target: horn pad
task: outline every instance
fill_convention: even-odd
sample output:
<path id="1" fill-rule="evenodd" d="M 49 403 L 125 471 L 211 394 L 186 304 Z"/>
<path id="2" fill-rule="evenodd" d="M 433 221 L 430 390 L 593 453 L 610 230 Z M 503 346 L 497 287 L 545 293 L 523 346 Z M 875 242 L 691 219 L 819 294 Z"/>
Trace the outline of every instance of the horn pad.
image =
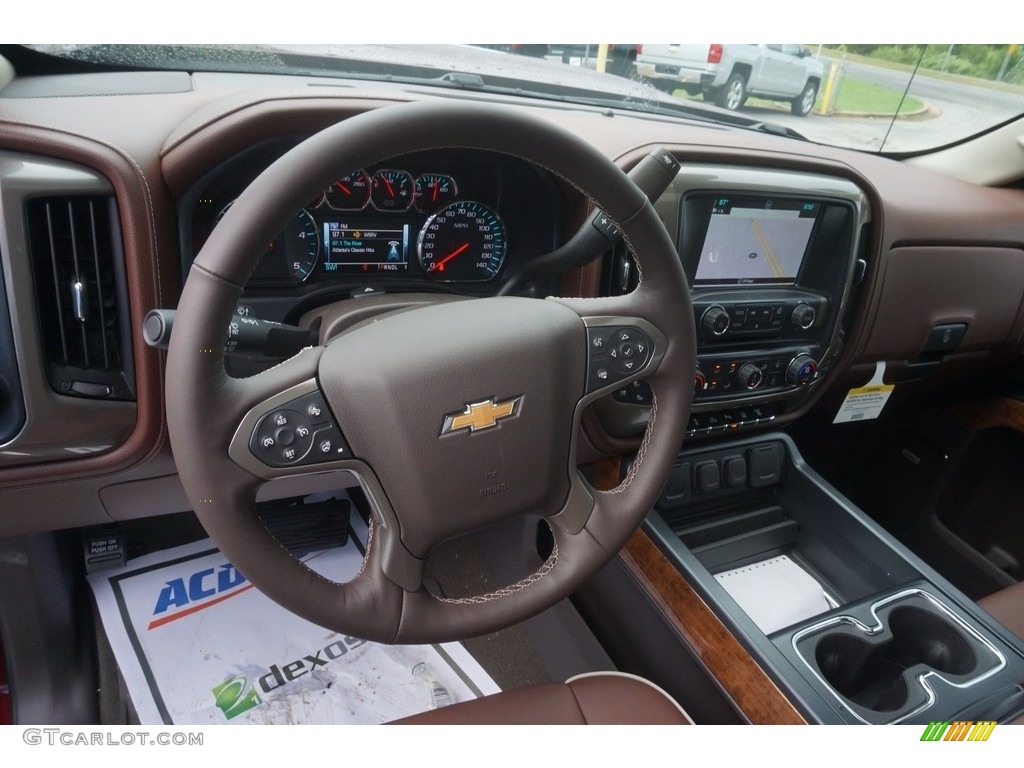
<path id="1" fill-rule="evenodd" d="M 366 461 L 375 471 L 398 517 L 404 546 L 414 555 L 422 558 L 440 541 L 520 513 L 558 513 L 568 497 L 574 412 L 585 388 L 586 336 L 584 323 L 574 311 L 555 302 L 507 297 L 438 304 L 392 315 L 357 328 L 333 340 L 321 356 L 319 381 L 356 457 Z"/>

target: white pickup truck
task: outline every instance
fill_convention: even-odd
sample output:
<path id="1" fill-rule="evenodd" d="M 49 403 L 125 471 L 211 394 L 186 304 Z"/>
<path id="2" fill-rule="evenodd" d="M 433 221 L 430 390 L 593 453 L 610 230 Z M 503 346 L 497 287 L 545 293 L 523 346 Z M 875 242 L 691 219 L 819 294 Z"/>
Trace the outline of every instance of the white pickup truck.
<path id="1" fill-rule="evenodd" d="M 690 44 L 645 45 L 637 48 L 636 71 L 660 89 L 671 93 L 680 88 L 693 95 L 702 94 L 705 99 L 729 110 L 739 109 L 750 95 L 768 99 L 789 101 L 793 114 L 804 116 L 812 110 L 823 77 L 824 65 L 799 45 Z"/>

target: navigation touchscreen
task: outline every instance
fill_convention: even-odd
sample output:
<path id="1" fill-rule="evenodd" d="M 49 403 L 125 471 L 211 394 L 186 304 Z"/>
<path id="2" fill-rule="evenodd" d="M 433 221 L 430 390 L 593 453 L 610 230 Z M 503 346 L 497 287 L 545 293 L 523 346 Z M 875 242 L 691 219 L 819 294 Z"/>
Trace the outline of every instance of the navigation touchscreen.
<path id="1" fill-rule="evenodd" d="M 731 285 L 789 285 L 796 281 L 820 208 L 820 202 L 786 199 L 721 196 L 713 200 L 709 222 L 694 278 L 694 286 Z"/>

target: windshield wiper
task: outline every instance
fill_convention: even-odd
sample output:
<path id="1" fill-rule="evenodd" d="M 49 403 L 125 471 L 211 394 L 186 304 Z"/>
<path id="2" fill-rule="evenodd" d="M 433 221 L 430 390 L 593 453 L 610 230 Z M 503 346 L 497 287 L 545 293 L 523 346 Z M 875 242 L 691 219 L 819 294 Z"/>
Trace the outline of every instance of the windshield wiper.
<path id="1" fill-rule="evenodd" d="M 754 120 L 737 114 L 680 102 L 639 100 L 631 97 L 611 98 L 599 91 L 586 91 L 578 89 L 556 91 L 537 88 L 536 83 L 527 81 L 515 81 L 517 85 L 497 84 L 477 74 L 458 72 L 447 72 L 439 77 L 429 78 L 414 78 L 389 76 L 385 78 L 373 78 L 408 84 L 448 87 L 505 95 L 511 95 L 560 101 L 565 103 L 640 112 L 677 118 L 681 116 L 712 124 L 723 124 L 805 141 L 810 141 L 797 131 L 779 124 Z M 367 77 L 361 73 L 358 77 Z"/>

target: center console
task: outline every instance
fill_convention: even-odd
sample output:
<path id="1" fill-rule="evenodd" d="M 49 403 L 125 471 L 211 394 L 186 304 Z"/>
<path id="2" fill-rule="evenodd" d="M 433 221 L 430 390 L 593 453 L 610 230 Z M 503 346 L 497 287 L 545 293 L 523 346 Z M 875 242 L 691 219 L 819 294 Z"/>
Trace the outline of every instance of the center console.
<path id="1" fill-rule="evenodd" d="M 839 351 L 841 323 L 858 270 L 856 259 L 860 234 L 869 212 L 861 190 L 843 178 L 746 168 L 685 166 L 673 187 L 678 196 L 677 245 L 692 291 L 698 349 L 692 434 L 744 426 L 758 407 L 762 420 L 797 406 L 834 363 Z"/>
<path id="2" fill-rule="evenodd" d="M 800 406 L 834 366 L 841 350 L 843 328 L 852 293 L 866 266 L 857 256 L 870 211 L 864 194 L 854 183 L 838 177 L 809 173 L 729 166 L 683 165 L 674 181 L 656 203 L 658 213 L 676 238 L 677 249 L 691 288 L 698 356 L 694 379 L 694 400 L 689 432 L 691 438 L 763 425 Z M 625 434 L 643 424 L 643 415 L 634 407 L 650 405 L 649 391 L 642 382 L 621 388 L 613 397 L 619 406 L 606 405 L 603 419 L 615 433 Z M 629 405 L 637 411 L 630 420 Z"/>
<path id="3" fill-rule="evenodd" d="M 1005 721 L 1024 713 L 1024 644 L 833 489 L 805 465 L 793 442 L 781 432 L 688 449 L 678 456 L 671 478 L 646 524 L 646 533 L 809 722 L 890 724 L 941 721 Z"/>

